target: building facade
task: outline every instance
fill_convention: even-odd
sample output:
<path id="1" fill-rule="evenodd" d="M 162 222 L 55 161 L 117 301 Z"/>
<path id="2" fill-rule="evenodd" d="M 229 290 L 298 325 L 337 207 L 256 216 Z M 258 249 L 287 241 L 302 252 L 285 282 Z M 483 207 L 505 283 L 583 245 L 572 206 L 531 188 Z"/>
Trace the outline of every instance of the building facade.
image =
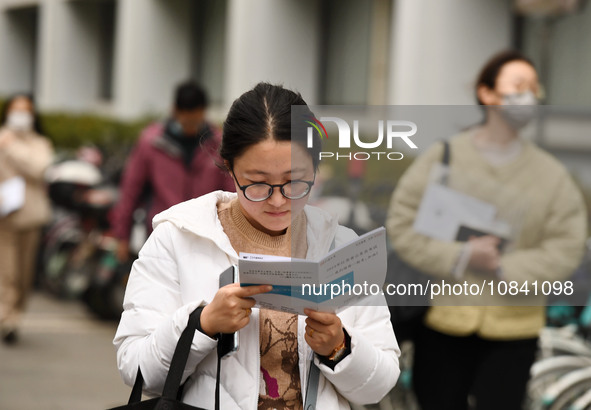
<path id="1" fill-rule="evenodd" d="M 164 115 L 170 108 L 173 86 L 191 77 L 206 87 L 212 100 L 210 114 L 214 120 L 222 120 L 232 101 L 259 81 L 279 83 L 299 91 L 310 104 L 380 105 L 403 104 L 474 104 L 474 82 L 477 71 L 493 52 L 512 47 L 522 49 L 536 64 L 546 91 L 545 103 L 563 106 L 569 125 L 554 124 L 559 128 L 537 133 L 538 141 L 576 167 L 587 162 L 591 147 L 587 132 L 591 110 L 591 22 L 591 6 L 583 0 L 374 0 L 0 0 L 0 97 L 23 91 L 32 92 L 43 111 L 89 112 L 125 119 L 132 119 L 142 115 Z M 551 10 L 565 4 L 575 5 L 570 11 Z M 528 10 L 525 15 L 515 12 L 521 4 Z M 591 186 L 591 168 L 585 178 Z"/>
<path id="2" fill-rule="evenodd" d="M 222 113 L 236 97 L 259 81 L 277 82 L 299 90 L 311 104 L 472 104 L 473 100 L 471 85 L 476 71 L 489 54 L 512 45 L 512 9 L 510 1 L 428 0 L 116 0 L 0 0 L 0 96 L 23 90 L 34 92 L 42 109 L 97 112 L 124 118 L 164 112 L 169 108 L 171 91 L 176 83 L 192 77 L 207 87 L 215 107 Z"/>

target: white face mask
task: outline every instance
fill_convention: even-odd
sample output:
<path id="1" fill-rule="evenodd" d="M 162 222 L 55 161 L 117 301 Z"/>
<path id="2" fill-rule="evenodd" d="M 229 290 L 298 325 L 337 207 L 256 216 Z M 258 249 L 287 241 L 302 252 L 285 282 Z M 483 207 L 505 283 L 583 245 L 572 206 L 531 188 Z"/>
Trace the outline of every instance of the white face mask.
<path id="1" fill-rule="evenodd" d="M 537 110 L 538 100 L 532 91 L 529 90 L 522 93 L 516 93 L 503 96 L 502 104 L 500 112 L 507 123 L 514 129 L 518 130 L 526 126 L 537 114 Z"/>
<path id="2" fill-rule="evenodd" d="M 33 124 L 34 120 L 33 116 L 30 112 L 18 110 L 19 111 L 13 111 L 8 114 L 6 120 L 6 126 L 11 129 L 15 131 L 23 131 L 21 132 L 31 131 L 33 128 Z"/>

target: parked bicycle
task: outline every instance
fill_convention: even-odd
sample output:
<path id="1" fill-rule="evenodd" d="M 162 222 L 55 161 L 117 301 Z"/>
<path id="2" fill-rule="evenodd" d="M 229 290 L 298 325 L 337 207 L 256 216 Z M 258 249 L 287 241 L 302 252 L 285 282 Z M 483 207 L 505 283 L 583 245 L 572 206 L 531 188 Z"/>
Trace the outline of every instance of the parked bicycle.
<path id="1" fill-rule="evenodd" d="M 529 410 L 591 410 L 591 352 L 591 297 L 586 284 L 591 273 L 591 238 L 587 243 L 587 251 L 582 263 L 573 276 L 574 280 L 579 281 L 579 290 L 586 290 L 586 301 L 579 306 L 562 304 L 558 301 L 547 309 L 549 326 L 543 329 L 540 335 L 538 359 L 531 369 L 531 377 L 528 387 L 528 400 L 525 407 Z"/>
<path id="2" fill-rule="evenodd" d="M 49 194 L 54 206 L 54 219 L 46 231 L 40 256 L 41 276 L 41 286 L 59 298 L 82 299 L 95 314 L 104 319 L 117 319 L 121 312 L 124 291 L 130 266 L 121 266 L 114 257 L 116 242 L 109 234 L 108 213 L 116 202 L 118 194 L 116 183 L 110 178 L 103 175 L 100 168 L 100 161 L 93 161 L 97 158 L 86 151 L 85 155 L 59 162 L 49 169 L 46 176 L 49 190 Z"/>

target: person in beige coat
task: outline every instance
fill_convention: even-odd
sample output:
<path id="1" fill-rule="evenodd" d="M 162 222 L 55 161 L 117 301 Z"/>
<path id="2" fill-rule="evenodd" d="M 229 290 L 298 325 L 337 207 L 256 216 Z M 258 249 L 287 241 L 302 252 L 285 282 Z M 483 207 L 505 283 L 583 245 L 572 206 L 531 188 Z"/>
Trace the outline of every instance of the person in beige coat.
<path id="1" fill-rule="evenodd" d="M 1 118 L 0 139 L 0 188 L 0 231 L 0 297 L 0 329 L 3 342 L 10 345 L 17 341 L 17 329 L 32 283 L 35 268 L 34 264 L 42 227 L 50 218 L 50 207 L 44 184 L 44 172 L 53 160 L 53 150 L 50 141 L 40 133 L 32 98 L 25 95 L 17 95 L 6 102 Z"/>
<path id="2" fill-rule="evenodd" d="M 520 285 L 526 282 L 566 280 L 580 262 L 587 230 L 586 212 L 582 196 L 565 168 L 553 157 L 519 136 L 519 130 L 536 110 L 505 107 L 537 105 L 538 77 L 532 63 L 518 52 L 504 52 L 493 57 L 482 70 L 476 85 L 478 101 L 486 111 L 485 122 L 450 139 L 450 181 L 460 179 L 476 181 L 466 193 L 478 193 L 477 197 L 513 212 L 512 219 L 521 227 L 509 245 L 501 252 L 500 237 L 491 234 L 472 238 L 465 242 L 445 242 L 418 233 L 412 228 L 433 166 L 441 162 L 443 146 L 437 143 L 416 159 L 402 177 L 392 198 L 387 225 L 390 239 L 400 258 L 415 268 L 448 282 L 482 283 L 484 279 L 514 281 Z M 544 299 L 530 299 L 527 306 L 514 306 L 503 296 L 490 296 L 479 306 L 466 306 L 457 297 L 437 299 L 426 314 L 425 321 L 416 338 L 413 381 L 418 400 L 423 410 L 467 409 L 470 395 L 475 409 L 521 409 L 531 365 L 534 361 L 539 331 L 545 324 Z"/>

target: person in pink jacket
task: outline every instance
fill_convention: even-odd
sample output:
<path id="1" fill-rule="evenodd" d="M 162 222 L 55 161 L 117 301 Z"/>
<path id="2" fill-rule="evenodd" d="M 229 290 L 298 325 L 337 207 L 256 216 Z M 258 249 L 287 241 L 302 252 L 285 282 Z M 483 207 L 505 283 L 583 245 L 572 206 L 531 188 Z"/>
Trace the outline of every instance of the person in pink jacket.
<path id="1" fill-rule="evenodd" d="M 221 138 L 220 130 L 205 120 L 207 97 L 205 91 L 193 82 L 187 82 L 177 86 L 174 104 L 171 117 L 163 122 L 153 123 L 144 129 L 127 162 L 120 185 L 120 200 L 111 214 L 111 223 L 114 235 L 119 241 L 117 256 L 120 261 L 126 261 L 129 257 L 129 239 L 133 222 L 133 212 L 143 205 L 147 207 L 147 230 L 151 232 L 151 221 L 155 215 L 173 205 L 215 190 L 233 190 L 233 181 L 217 167 L 220 162 L 217 152 Z"/>

